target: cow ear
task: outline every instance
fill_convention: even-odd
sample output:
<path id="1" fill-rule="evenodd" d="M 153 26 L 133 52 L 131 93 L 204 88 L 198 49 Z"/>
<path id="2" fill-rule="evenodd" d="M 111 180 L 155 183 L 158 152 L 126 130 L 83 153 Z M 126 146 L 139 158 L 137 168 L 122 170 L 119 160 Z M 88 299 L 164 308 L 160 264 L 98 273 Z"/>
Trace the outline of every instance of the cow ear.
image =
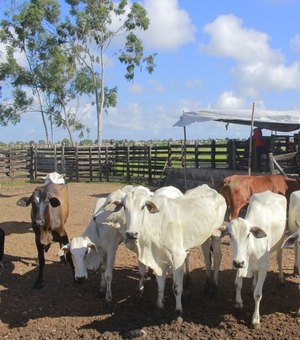
<path id="1" fill-rule="evenodd" d="M 67 254 L 67 253 L 70 249 L 70 247 L 69 243 L 65 245 L 59 250 L 57 255 L 59 256 L 63 256 Z"/>
<path id="2" fill-rule="evenodd" d="M 299 236 L 299 234 L 300 233 L 296 232 L 294 233 L 288 237 L 282 245 L 281 248 L 283 249 L 293 246 Z"/>
<path id="3" fill-rule="evenodd" d="M 98 249 L 96 245 L 92 242 L 91 242 L 87 244 L 88 249 L 88 253 L 90 253 L 92 251 L 98 252 Z"/>
<path id="4" fill-rule="evenodd" d="M 19 206 L 25 207 L 29 206 L 31 202 L 31 198 L 32 196 L 28 197 L 23 197 L 18 200 L 16 204 Z"/>
<path id="5" fill-rule="evenodd" d="M 224 226 L 219 227 L 213 231 L 212 236 L 223 238 L 224 236 L 229 235 L 229 233 L 228 229 L 226 225 L 222 225 Z"/>
<path id="6" fill-rule="evenodd" d="M 60 202 L 58 198 L 54 197 L 51 197 L 49 200 L 50 203 L 52 207 L 55 207 L 53 208 L 60 206 Z"/>
<path id="7" fill-rule="evenodd" d="M 159 212 L 159 210 L 157 206 L 156 206 L 154 202 L 150 201 L 147 201 L 145 204 L 145 205 L 147 208 L 150 214 L 154 214 Z"/>
<path id="8" fill-rule="evenodd" d="M 250 231 L 254 236 L 254 237 L 258 238 L 262 238 L 267 236 L 267 234 L 259 227 L 252 227 L 251 226 Z"/>
<path id="9" fill-rule="evenodd" d="M 119 201 L 113 201 L 115 202 L 111 202 L 107 204 L 104 208 L 104 210 L 112 212 L 116 212 L 120 210 L 123 206 L 123 204 Z"/>

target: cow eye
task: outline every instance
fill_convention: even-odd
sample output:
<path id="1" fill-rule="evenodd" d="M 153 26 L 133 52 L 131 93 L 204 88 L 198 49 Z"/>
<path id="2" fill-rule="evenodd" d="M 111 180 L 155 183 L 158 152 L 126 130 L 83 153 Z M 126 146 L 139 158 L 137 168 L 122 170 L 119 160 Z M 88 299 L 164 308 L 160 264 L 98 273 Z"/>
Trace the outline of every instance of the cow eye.
<path id="1" fill-rule="evenodd" d="M 85 252 L 85 257 L 88 253 L 88 248 Z"/>

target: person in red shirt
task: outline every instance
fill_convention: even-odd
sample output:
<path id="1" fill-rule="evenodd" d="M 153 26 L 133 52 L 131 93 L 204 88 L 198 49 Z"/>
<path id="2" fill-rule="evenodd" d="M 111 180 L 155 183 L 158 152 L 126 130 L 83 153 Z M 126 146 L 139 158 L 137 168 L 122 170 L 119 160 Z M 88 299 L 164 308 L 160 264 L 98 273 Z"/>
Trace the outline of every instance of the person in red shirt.
<path id="1" fill-rule="evenodd" d="M 263 139 L 262 134 L 262 130 L 259 128 L 255 128 L 253 132 L 253 134 L 252 139 L 256 147 L 257 160 L 257 164 L 259 169 L 261 168 L 262 155 L 265 154 L 267 155 L 266 149 L 266 145 L 264 140 Z"/>

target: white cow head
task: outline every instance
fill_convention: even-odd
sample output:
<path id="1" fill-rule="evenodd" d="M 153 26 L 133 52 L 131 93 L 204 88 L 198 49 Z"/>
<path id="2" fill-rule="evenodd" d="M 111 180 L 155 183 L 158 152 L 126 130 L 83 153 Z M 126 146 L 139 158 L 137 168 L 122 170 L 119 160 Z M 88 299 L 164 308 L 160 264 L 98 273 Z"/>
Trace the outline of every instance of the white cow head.
<path id="1" fill-rule="evenodd" d="M 132 240 L 138 239 L 140 236 L 140 229 L 143 224 L 145 218 L 145 214 L 151 214 L 156 213 L 160 210 L 158 208 L 152 200 L 153 194 L 146 188 L 142 187 L 138 187 L 131 191 L 127 193 L 122 203 L 121 204 L 124 208 L 125 217 L 126 223 L 126 238 Z"/>
<path id="2" fill-rule="evenodd" d="M 56 184 L 65 184 L 65 182 L 64 178 L 65 174 L 60 174 L 56 172 L 51 172 L 53 173 L 49 173 L 45 176 L 40 178 L 44 180 L 44 183 L 45 185 L 49 183 L 50 182 L 52 182 Z"/>
<path id="3" fill-rule="evenodd" d="M 92 269 L 96 270 L 99 267 L 100 263 L 95 263 L 93 264 L 95 268 L 87 268 L 86 260 L 86 256 L 93 253 L 98 251 L 96 245 L 87 237 L 74 237 L 70 242 L 62 247 L 58 253 L 59 256 L 64 256 L 69 250 L 71 254 L 73 261 L 75 272 L 75 279 L 77 282 L 81 282 L 85 279 L 87 279 L 88 275 L 87 269 Z"/>
<path id="4" fill-rule="evenodd" d="M 232 259 L 233 267 L 237 269 L 242 268 L 248 268 L 249 257 L 249 253 L 255 249 L 254 242 L 255 239 L 263 238 L 268 235 L 260 228 L 256 226 L 251 226 L 249 222 L 242 218 L 238 218 L 231 221 L 227 226 L 222 228 L 221 233 L 221 237 L 226 236 L 224 235 L 229 234 L 230 238 L 230 242 L 232 255 Z"/>

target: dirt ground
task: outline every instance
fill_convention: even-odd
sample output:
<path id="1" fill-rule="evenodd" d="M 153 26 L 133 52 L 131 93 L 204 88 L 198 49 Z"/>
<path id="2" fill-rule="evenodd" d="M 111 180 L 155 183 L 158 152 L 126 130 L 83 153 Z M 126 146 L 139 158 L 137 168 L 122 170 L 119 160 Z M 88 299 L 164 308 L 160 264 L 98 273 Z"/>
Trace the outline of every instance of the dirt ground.
<path id="1" fill-rule="evenodd" d="M 184 290 L 183 303 L 184 315 L 182 323 L 172 320 L 175 302 L 172 290 L 172 280 L 168 277 L 165 294 L 165 311 L 162 319 L 158 321 L 154 314 L 157 291 L 155 279 L 148 279 L 145 284 L 145 293 L 143 301 L 137 304 L 133 300 L 138 284 L 138 277 L 136 255 L 125 248 L 123 244 L 118 249 L 112 288 L 114 304 L 111 311 L 107 311 L 102 299 L 97 296 L 99 284 L 99 272 L 90 273 L 88 281 L 81 285 L 75 285 L 72 279 L 71 270 L 68 264 L 61 264 L 57 255 L 59 244 L 53 244 L 46 255 L 46 263 L 44 271 L 44 288 L 37 290 L 32 288 L 37 273 L 36 260 L 37 254 L 30 222 L 30 208 L 16 207 L 16 202 L 20 197 L 30 195 L 36 184 L 0 187 L 0 226 L 6 233 L 4 268 L 0 275 L 0 292 L 1 296 L 0 313 L 0 339 L 127 339 L 135 335 L 149 339 L 300 339 L 300 325 L 299 318 L 295 317 L 299 299 L 299 278 L 292 277 L 293 255 L 291 248 L 284 252 L 283 267 L 286 278 L 286 288 L 280 288 L 278 282 L 278 272 L 274 254 L 271 259 L 268 273 L 264 286 L 261 308 L 261 330 L 254 330 L 250 327 L 254 304 L 250 286 L 250 280 L 244 280 L 243 292 L 244 308 L 241 312 L 234 309 L 235 290 L 234 283 L 235 272 L 231 267 L 229 241 L 226 237 L 222 241 L 222 249 L 223 255 L 217 296 L 212 299 L 203 294 L 205 272 L 202 254 L 198 248 L 191 251 L 191 268 L 192 286 Z M 70 213 L 67 225 L 67 231 L 70 238 L 80 234 L 89 221 L 95 203 L 98 197 L 105 195 L 117 188 L 122 184 L 88 183 L 69 183 Z"/>

